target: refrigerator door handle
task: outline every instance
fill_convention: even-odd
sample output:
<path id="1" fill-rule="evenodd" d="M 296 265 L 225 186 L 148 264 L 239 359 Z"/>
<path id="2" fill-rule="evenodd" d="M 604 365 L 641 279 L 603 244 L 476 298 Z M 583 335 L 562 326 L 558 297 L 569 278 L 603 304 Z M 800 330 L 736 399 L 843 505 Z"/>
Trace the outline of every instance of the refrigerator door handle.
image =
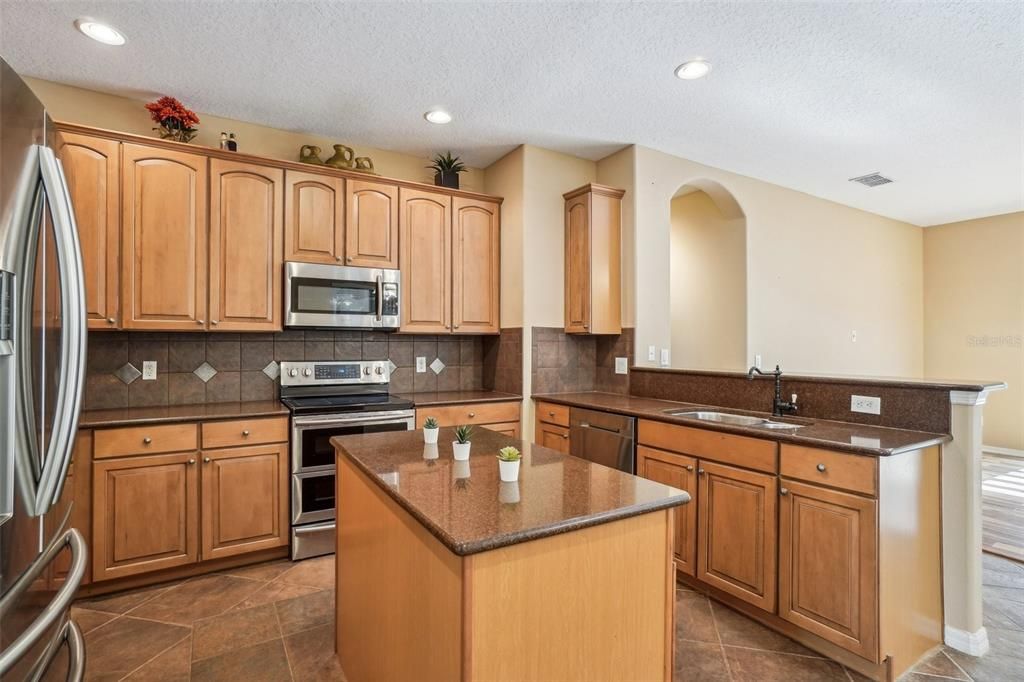
<path id="1" fill-rule="evenodd" d="M 0 599 L 0 617 L 7 613 L 19 599 L 31 586 L 53 560 L 66 546 L 70 547 L 72 555 L 71 565 L 66 579 L 51 603 L 44 608 L 39 615 L 7 648 L 0 652 L 0 679 L 3 679 L 12 666 L 34 647 L 41 637 L 65 615 L 80 585 L 86 567 L 87 553 L 82 535 L 75 529 L 69 529 L 55 539 L 46 550 L 29 569 L 25 571 Z"/>
<path id="2" fill-rule="evenodd" d="M 56 397 L 54 433 L 48 445 L 40 478 L 36 512 L 42 514 L 59 499 L 71 458 L 79 418 L 85 374 L 86 341 L 87 337 L 85 306 L 84 277 L 80 244 L 69 192 L 63 169 L 51 148 L 39 146 L 40 172 L 53 219 L 60 288 L 62 331 L 61 335 L 59 391 Z"/>
<path id="3" fill-rule="evenodd" d="M 68 670 L 65 678 L 67 682 L 80 682 L 84 679 L 85 653 L 84 638 L 79 628 L 75 622 L 69 619 L 61 628 L 57 635 L 44 651 L 26 678 L 26 682 L 40 682 L 48 676 L 49 669 L 56 657 L 62 646 L 66 644 L 68 648 Z"/>

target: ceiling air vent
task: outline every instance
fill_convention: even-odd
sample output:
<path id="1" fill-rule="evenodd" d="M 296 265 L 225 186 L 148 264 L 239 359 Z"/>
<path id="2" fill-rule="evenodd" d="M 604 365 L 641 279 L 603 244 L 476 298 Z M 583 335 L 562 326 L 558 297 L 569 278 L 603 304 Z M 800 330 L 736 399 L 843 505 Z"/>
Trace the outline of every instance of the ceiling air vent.
<path id="1" fill-rule="evenodd" d="M 876 172 L 856 177 L 850 179 L 851 182 L 856 182 L 868 187 L 876 187 L 894 182 L 893 180 L 882 175 L 879 173 Z"/>

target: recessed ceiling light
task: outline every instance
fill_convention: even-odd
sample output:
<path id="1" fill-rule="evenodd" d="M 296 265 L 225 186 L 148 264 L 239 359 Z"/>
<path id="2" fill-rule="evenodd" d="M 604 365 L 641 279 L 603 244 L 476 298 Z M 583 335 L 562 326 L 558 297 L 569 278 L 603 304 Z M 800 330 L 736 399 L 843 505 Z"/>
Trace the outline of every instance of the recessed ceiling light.
<path id="1" fill-rule="evenodd" d="M 125 44 L 126 40 L 125 36 L 117 30 L 112 27 L 105 24 L 88 19 L 83 18 L 75 21 L 75 26 L 85 35 L 97 41 L 108 45 L 117 46 Z"/>
<path id="2" fill-rule="evenodd" d="M 678 78 L 686 80 L 693 80 L 701 78 L 707 75 L 711 69 L 711 64 L 701 59 L 695 59 L 684 62 L 675 70 L 675 74 Z"/>
<path id="3" fill-rule="evenodd" d="M 452 121 L 452 116 L 447 112 L 441 109 L 434 109 L 424 113 L 424 118 L 429 122 L 436 124 L 446 124 Z"/>

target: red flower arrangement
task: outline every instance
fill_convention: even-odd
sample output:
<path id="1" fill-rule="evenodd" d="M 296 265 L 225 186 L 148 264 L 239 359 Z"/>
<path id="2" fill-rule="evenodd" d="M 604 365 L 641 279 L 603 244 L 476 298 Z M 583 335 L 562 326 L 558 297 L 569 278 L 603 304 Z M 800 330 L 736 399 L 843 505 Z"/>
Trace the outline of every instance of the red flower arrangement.
<path id="1" fill-rule="evenodd" d="M 153 130 L 159 130 L 162 138 L 171 139 L 182 142 L 188 142 L 199 132 L 195 127 L 200 121 L 199 117 L 192 111 L 188 109 L 175 97 L 165 96 L 144 106 L 150 112 L 152 120 L 161 126 Z"/>

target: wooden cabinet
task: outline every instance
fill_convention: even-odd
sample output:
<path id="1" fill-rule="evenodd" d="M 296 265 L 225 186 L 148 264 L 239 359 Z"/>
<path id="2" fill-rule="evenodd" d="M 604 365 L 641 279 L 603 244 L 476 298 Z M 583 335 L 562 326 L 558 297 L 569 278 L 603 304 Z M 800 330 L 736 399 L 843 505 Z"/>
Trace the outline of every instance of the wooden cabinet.
<path id="1" fill-rule="evenodd" d="M 476 427 L 487 428 L 518 439 L 520 428 L 520 403 L 516 401 L 502 402 L 470 403 L 420 408 L 416 410 L 416 424 L 421 426 L 426 418 L 433 417 L 441 428 L 466 424 Z"/>
<path id="2" fill-rule="evenodd" d="M 443 333 L 451 332 L 451 274 L 452 260 L 451 237 L 451 196 L 436 193 L 402 188 L 399 193 L 401 209 L 400 231 L 401 265 L 401 331 L 406 332 Z"/>
<path id="3" fill-rule="evenodd" d="M 619 334 L 621 330 L 621 200 L 625 191 L 596 184 L 589 184 L 562 195 L 565 201 L 565 333 Z"/>
<path id="4" fill-rule="evenodd" d="M 707 583 L 769 612 L 775 610 L 777 537 L 776 528 L 777 480 L 775 476 L 701 460 L 699 464 L 698 509 L 698 550 L 697 577 Z"/>
<path id="5" fill-rule="evenodd" d="M 120 143 L 114 140 L 71 133 L 59 133 L 57 138 L 58 154 L 63 166 L 75 215 L 82 253 L 84 272 L 86 311 L 89 329 L 116 329 L 120 322 L 120 200 L 119 189 L 121 180 Z"/>
<path id="6" fill-rule="evenodd" d="M 207 314 L 207 158 L 200 155 L 128 143 L 122 145 L 122 294 L 123 328 L 130 329 L 171 330 L 205 328 Z"/>
<path id="7" fill-rule="evenodd" d="M 284 260 L 289 261 L 342 265 L 345 242 L 345 179 L 334 176 L 288 170 L 285 174 L 285 239 Z"/>
<path id="8" fill-rule="evenodd" d="M 877 663 L 879 653 L 877 645 L 877 500 L 784 479 L 780 490 L 779 551 L 779 615 L 798 626 Z"/>
<path id="9" fill-rule="evenodd" d="M 288 444 L 277 444 L 204 451 L 202 469 L 202 558 L 206 560 L 288 545 L 289 531 L 288 500 Z"/>
<path id="10" fill-rule="evenodd" d="M 210 207 L 209 312 L 211 328 L 223 331 L 274 331 L 282 329 L 282 309 L 283 192 L 284 174 L 282 170 L 214 158 L 210 162 Z"/>
<path id="11" fill-rule="evenodd" d="M 76 441 L 64 486 L 57 504 L 44 518 L 46 537 L 52 537 L 61 529 L 76 528 L 81 534 L 88 548 L 91 543 L 91 455 L 93 439 L 92 430 L 80 430 L 76 436 Z M 57 589 L 65 580 L 71 564 L 71 553 L 69 548 L 65 548 L 53 561 L 47 571 L 47 578 L 50 589 Z M 91 581 L 91 567 L 87 564 L 81 585 L 88 585 Z"/>
<path id="12" fill-rule="evenodd" d="M 676 508 L 674 552 L 676 566 L 678 570 L 692 576 L 696 576 L 697 530 L 697 459 L 648 447 L 642 445 L 637 447 L 637 475 L 655 481 L 686 491 L 691 497 L 691 502 Z"/>
<path id="13" fill-rule="evenodd" d="M 515 439 L 520 439 L 521 435 L 520 423 L 518 420 L 513 422 L 507 422 L 501 423 L 489 424 L 484 427 Z"/>
<path id="14" fill-rule="evenodd" d="M 536 426 L 535 441 L 539 445 L 556 450 L 564 454 L 570 454 L 570 442 L 569 429 L 566 427 L 542 422 L 538 422 Z"/>
<path id="15" fill-rule="evenodd" d="M 452 271 L 452 332 L 457 333 L 499 333 L 500 251 L 500 206 L 496 203 L 458 197 L 453 197 Z"/>
<path id="16" fill-rule="evenodd" d="M 346 264 L 350 266 L 385 268 L 397 268 L 399 264 L 399 191 L 396 185 L 381 182 L 350 179 L 347 183 L 346 198 L 347 210 L 346 231 Z"/>
<path id="17" fill-rule="evenodd" d="M 121 459 L 98 460 L 93 463 L 92 530 L 93 580 L 100 581 L 189 564 L 199 559 L 199 483 L 196 451 L 189 452 L 129 457 Z"/>

